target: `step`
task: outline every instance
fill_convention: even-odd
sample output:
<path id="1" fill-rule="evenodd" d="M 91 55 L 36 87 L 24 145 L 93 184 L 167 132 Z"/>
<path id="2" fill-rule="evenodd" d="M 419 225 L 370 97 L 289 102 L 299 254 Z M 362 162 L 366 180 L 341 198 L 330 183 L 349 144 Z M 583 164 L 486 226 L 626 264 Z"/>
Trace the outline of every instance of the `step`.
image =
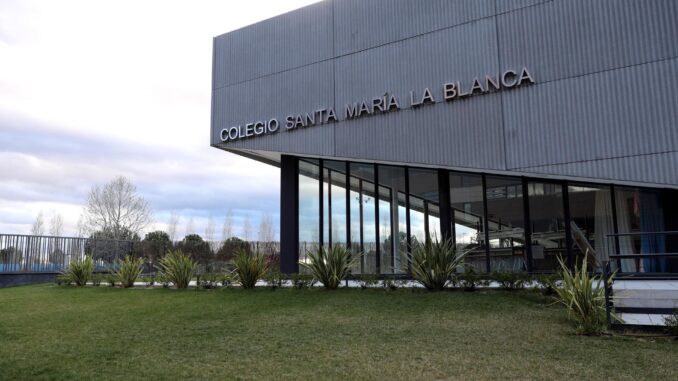
<path id="1" fill-rule="evenodd" d="M 670 315 L 652 314 L 628 313 L 618 313 L 617 315 L 623 320 L 623 324 L 630 325 L 658 326 L 665 326 L 664 319 Z"/>

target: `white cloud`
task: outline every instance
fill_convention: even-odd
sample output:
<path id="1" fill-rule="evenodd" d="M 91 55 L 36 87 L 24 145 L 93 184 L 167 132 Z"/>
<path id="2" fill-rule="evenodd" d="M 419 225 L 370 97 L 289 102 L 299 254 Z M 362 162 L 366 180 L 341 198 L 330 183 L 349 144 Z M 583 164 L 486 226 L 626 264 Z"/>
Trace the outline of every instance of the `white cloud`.
<path id="1" fill-rule="evenodd" d="M 102 183 L 120 174 L 130 177 L 152 204 L 157 220 L 156 227 L 164 228 L 171 210 L 176 210 L 187 219 L 193 216 L 196 230 L 202 232 L 210 213 L 219 221 L 229 208 L 233 209 L 235 232 L 248 213 L 255 228 L 263 211 L 272 214 L 277 225 L 279 177 L 278 169 L 209 147 L 210 95 L 212 37 L 314 2 L 310 0 L 234 1 L 9 1 L 0 3 L 0 172 L 3 176 L 0 191 L 0 232 L 27 233 L 37 211 L 63 213 L 65 220 L 65 232 L 73 234 L 82 204 L 91 185 Z"/>

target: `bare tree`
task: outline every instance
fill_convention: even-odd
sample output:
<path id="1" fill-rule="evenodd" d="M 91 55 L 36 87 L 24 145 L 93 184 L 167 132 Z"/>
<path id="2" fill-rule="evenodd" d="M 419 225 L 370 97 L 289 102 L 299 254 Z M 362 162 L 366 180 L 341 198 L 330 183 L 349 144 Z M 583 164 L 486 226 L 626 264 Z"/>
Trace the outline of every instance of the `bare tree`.
<path id="1" fill-rule="evenodd" d="M 273 222 L 271 216 L 267 213 L 262 213 L 259 227 L 258 238 L 259 242 L 272 242 L 274 239 Z"/>
<path id="2" fill-rule="evenodd" d="M 187 236 L 191 234 L 194 234 L 194 220 L 192 216 L 188 221 L 187 226 L 186 224 L 185 236 Z"/>
<path id="3" fill-rule="evenodd" d="M 87 230 L 85 222 L 83 213 L 81 213 L 78 219 L 77 226 L 76 225 L 77 230 L 76 235 L 79 239 L 83 237 L 87 234 Z"/>
<path id="4" fill-rule="evenodd" d="M 44 220 L 42 211 L 40 211 L 37 215 L 33 223 L 31 230 L 31 234 L 33 235 L 37 235 L 39 236 L 44 235 L 45 228 L 44 224 Z"/>
<path id="5" fill-rule="evenodd" d="M 94 186 L 90 191 L 85 209 L 86 214 L 85 221 L 89 231 L 103 231 L 110 234 L 111 238 L 120 239 L 138 233 L 150 223 L 152 219 L 150 207 L 146 200 L 138 194 L 135 186 L 126 177 L 120 176 L 102 186 Z"/>
<path id="6" fill-rule="evenodd" d="M 232 232 L 233 228 L 233 218 L 232 211 L 233 210 L 229 209 L 225 217 L 222 230 L 222 240 L 225 241 L 233 236 Z"/>
<path id="7" fill-rule="evenodd" d="M 215 224 L 214 219 L 212 215 L 209 215 L 205 229 L 204 239 L 210 246 L 212 250 L 215 250 L 217 245 L 215 242 L 214 238 L 215 232 Z"/>
<path id="8" fill-rule="evenodd" d="M 176 233 L 177 235 L 177 227 L 180 220 L 180 218 L 178 214 L 174 211 L 172 211 L 170 215 L 170 218 L 167 227 L 167 231 L 171 241 L 173 242 L 177 240 Z"/>
<path id="9" fill-rule="evenodd" d="M 59 213 L 54 213 L 51 218 L 50 223 L 50 235 L 53 236 L 61 236 L 63 229 L 63 218 L 61 214 Z"/>
<path id="10" fill-rule="evenodd" d="M 243 224 L 242 230 L 243 232 L 243 239 L 248 242 L 252 234 L 252 228 L 251 226 L 249 214 L 246 214 Z"/>

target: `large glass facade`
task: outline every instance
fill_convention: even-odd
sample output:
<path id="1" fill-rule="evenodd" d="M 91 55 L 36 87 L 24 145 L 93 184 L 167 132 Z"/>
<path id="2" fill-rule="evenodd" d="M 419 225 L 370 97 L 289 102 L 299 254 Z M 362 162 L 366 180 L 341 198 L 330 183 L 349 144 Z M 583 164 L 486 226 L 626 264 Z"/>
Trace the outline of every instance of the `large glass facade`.
<path id="1" fill-rule="evenodd" d="M 378 208 L 380 264 L 380 273 L 385 274 L 406 273 L 408 268 L 407 263 L 408 246 L 407 241 L 406 185 L 405 176 L 405 168 L 379 165 L 378 170 Z"/>
<path id="2" fill-rule="evenodd" d="M 375 273 L 376 269 L 376 255 L 377 251 L 375 197 L 375 181 L 374 166 L 370 164 L 350 163 L 349 167 L 350 171 L 350 217 L 351 249 L 354 254 L 361 255 L 361 259 L 356 265 L 353 273 Z"/>
<path id="3" fill-rule="evenodd" d="M 614 233 L 611 191 L 610 186 L 587 184 L 573 183 L 568 185 L 568 190 L 572 252 L 577 263 L 581 263 L 586 259 L 588 264 L 599 270 L 602 263 L 606 260 L 613 249 L 610 245 L 611 241 L 608 236 Z"/>
<path id="4" fill-rule="evenodd" d="M 527 253 L 525 232 L 524 203 L 522 179 L 510 177 L 486 176 L 486 187 L 485 191 L 487 203 L 487 218 L 489 237 L 489 248 L 490 266 L 493 271 L 522 271 L 527 270 Z"/>
<path id="5" fill-rule="evenodd" d="M 425 242 L 426 237 L 430 237 L 433 239 L 442 239 L 440 228 L 440 221 L 438 172 L 434 170 L 414 169 L 409 169 L 409 196 L 411 243 L 412 247 L 417 244 Z"/>
<path id="6" fill-rule="evenodd" d="M 558 257 L 567 263 L 567 246 L 564 208 L 563 183 L 558 183 L 535 181 L 527 181 L 527 187 L 528 193 L 531 241 L 531 256 L 532 262 L 531 271 L 536 272 L 549 272 L 558 266 Z"/>
<path id="7" fill-rule="evenodd" d="M 327 234 L 323 244 L 328 246 L 337 245 L 347 245 L 347 226 L 346 183 L 346 163 L 335 161 L 324 161 L 323 164 L 325 189 L 327 190 L 326 198 L 327 206 L 324 210 L 324 219 L 327 225 L 326 230 Z"/>
<path id="8" fill-rule="evenodd" d="M 665 231 L 665 220 L 660 191 L 639 189 L 640 188 L 616 188 L 615 193 L 618 231 L 628 233 L 616 237 L 620 254 L 626 255 L 633 254 L 648 254 L 653 255 L 666 253 L 666 234 L 660 233 Z M 666 258 L 647 257 L 641 260 L 626 258 L 619 260 L 622 272 L 667 272 L 668 262 Z"/>
<path id="9" fill-rule="evenodd" d="M 299 212 L 298 216 L 299 226 L 299 257 L 300 261 L 304 261 L 308 251 L 317 250 L 320 243 L 320 191 L 319 187 L 320 173 L 320 168 L 317 160 L 300 160 L 298 166 L 299 170 L 298 181 L 298 198 Z"/>
<path id="10" fill-rule="evenodd" d="M 484 202 L 482 175 L 474 174 L 464 174 L 456 172 L 449 173 L 451 220 L 451 228 L 457 251 L 464 254 L 464 260 L 465 264 L 472 266 L 479 272 L 483 272 L 487 270 Z"/>
<path id="11" fill-rule="evenodd" d="M 677 192 L 595 184 L 467 173 L 364 163 L 306 159 L 298 159 L 298 227 L 299 261 L 305 261 L 307 252 L 323 246 L 343 245 L 360 258 L 353 269 L 354 274 L 408 274 L 409 268 L 408 255 L 414 246 L 430 237 L 440 239 L 452 238 L 458 251 L 465 256 L 465 263 L 480 272 L 497 271 L 551 272 L 558 269 L 558 256 L 572 265 L 587 261 L 589 268 L 599 270 L 612 254 L 635 256 L 631 258 L 612 257 L 613 268 L 623 272 L 667 272 L 678 267 L 678 261 L 660 256 L 678 246 L 678 238 L 661 232 L 675 229 L 678 219 L 673 217 L 678 211 L 678 202 L 670 202 Z M 449 206 L 449 211 L 441 210 L 441 205 Z"/>

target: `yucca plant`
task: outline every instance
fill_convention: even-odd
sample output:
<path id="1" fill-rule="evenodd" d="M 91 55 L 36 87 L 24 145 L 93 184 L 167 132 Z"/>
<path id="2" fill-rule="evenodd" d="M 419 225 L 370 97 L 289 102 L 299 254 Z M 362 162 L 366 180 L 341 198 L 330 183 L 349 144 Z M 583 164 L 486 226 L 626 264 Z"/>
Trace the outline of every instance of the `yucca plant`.
<path id="1" fill-rule="evenodd" d="M 131 256 L 126 256 L 123 261 L 119 262 L 117 271 L 115 273 L 115 277 L 117 281 L 121 284 L 123 288 L 133 287 L 135 282 L 141 274 L 143 270 L 144 260 L 143 258 L 135 258 Z"/>
<path id="2" fill-rule="evenodd" d="M 314 279 L 322 283 L 325 288 L 330 290 L 338 288 L 341 281 L 349 275 L 351 270 L 359 259 L 360 255 L 351 254 L 347 248 L 341 245 L 335 245 L 329 249 L 325 249 L 325 247 L 320 247 L 316 250 L 307 252 L 308 263 L 304 262 L 300 262 L 301 266 L 309 270 Z"/>
<path id="3" fill-rule="evenodd" d="M 197 263 L 192 260 L 190 256 L 184 254 L 178 250 L 176 251 L 172 251 L 159 261 L 159 271 L 160 269 L 162 279 L 166 282 L 171 282 L 178 289 L 186 289 L 188 286 L 197 268 Z"/>
<path id="4" fill-rule="evenodd" d="M 79 287 L 86 285 L 88 281 L 92 278 L 94 267 L 94 262 L 91 256 L 87 255 L 82 259 L 78 259 L 72 260 L 69 264 L 68 268 L 62 273 L 62 277 L 70 283 L 72 283 Z"/>
<path id="5" fill-rule="evenodd" d="M 268 271 L 268 266 L 266 258 L 262 253 L 252 251 L 248 248 L 239 248 L 236 252 L 234 260 L 234 272 L 237 280 L 243 288 L 247 289 L 254 288 L 258 280 L 264 278 Z"/>
<path id="6" fill-rule="evenodd" d="M 555 289 L 557 302 L 565 306 L 568 311 L 568 317 L 576 323 L 578 332 L 585 335 L 597 335 L 601 333 L 605 330 L 607 323 L 606 319 L 605 292 L 602 277 L 596 277 L 589 274 L 587 270 L 587 262 L 584 260 L 580 269 L 576 264 L 573 272 L 559 256 L 558 260 L 561 268 L 562 279 L 560 287 Z M 611 274 L 608 280 L 608 284 L 611 284 L 614 274 Z M 612 315 L 613 318 L 617 320 L 616 316 Z"/>
<path id="7" fill-rule="evenodd" d="M 457 255 L 454 243 L 451 239 L 440 241 L 427 238 L 423 244 L 417 244 L 409 258 L 413 278 L 429 290 L 443 290 L 456 274 L 457 268 L 462 262 L 464 255 L 462 254 Z"/>

